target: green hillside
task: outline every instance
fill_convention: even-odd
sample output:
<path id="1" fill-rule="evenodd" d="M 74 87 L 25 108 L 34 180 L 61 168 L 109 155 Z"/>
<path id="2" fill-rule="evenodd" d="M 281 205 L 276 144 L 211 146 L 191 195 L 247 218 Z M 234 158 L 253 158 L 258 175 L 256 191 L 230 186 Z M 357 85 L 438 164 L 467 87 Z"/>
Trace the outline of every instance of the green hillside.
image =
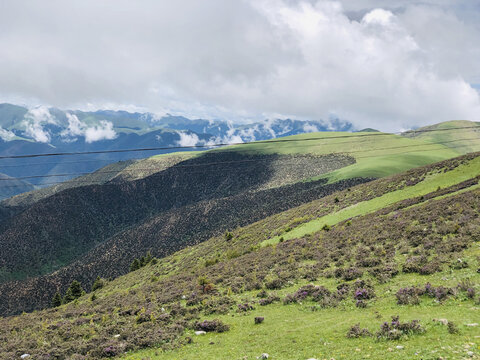
<path id="1" fill-rule="evenodd" d="M 144 260 L 141 268 L 112 281 L 104 281 L 104 287 L 60 307 L 0 320 L 0 358 L 15 359 L 26 353 L 40 359 L 53 354 L 54 358 L 91 359 L 114 357 L 126 359 L 254 359 L 267 352 L 270 359 L 323 359 L 474 358 L 480 354 L 479 323 L 480 286 L 477 271 L 480 267 L 480 154 L 476 153 L 418 168 L 346 189 L 288 210 L 182 250 L 162 259 Z M 263 323 L 254 324 L 255 317 L 264 317 Z M 207 330 L 206 335 L 195 335 L 198 330 Z M 319 228 L 315 222 L 328 224 Z"/>
<path id="2" fill-rule="evenodd" d="M 409 131 L 403 134 L 403 136 L 413 139 L 418 139 L 428 141 L 432 143 L 438 143 L 446 146 L 454 150 L 459 154 L 463 154 L 471 152 L 480 151 L 480 124 L 479 122 L 456 120 L 458 121 L 450 121 L 420 128 L 413 131 Z"/>
<path id="3" fill-rule="evenodd" d="M 231 147 L 231 151 L 265 154 L 295 154 L 308 153 L 318 155 L 334 153 L 340 153 L 355 157 L 356 163 L 323 176 L 332 182 L 344 179 L 358 177 L 377 178 L 395 174 L 416 167 L 458 156 L 457 152 L 441 144 L 437 144 L 421 139 L 412 139 L 401 136 L 384 133 L 359 132 L 355 133 L 337 132 L 330 132 L 326 133 L 313 133 L 297 135 L 283 138 L 284 142 L 264 141 L 256 143 Z"/>

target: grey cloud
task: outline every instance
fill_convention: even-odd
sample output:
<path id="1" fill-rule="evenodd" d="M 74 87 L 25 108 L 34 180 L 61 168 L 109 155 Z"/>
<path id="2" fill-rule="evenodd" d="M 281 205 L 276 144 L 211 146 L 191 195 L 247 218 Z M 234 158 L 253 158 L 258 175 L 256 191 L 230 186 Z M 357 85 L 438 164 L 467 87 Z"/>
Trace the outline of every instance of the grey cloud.
<path id="1" fill-rule="evenodd" d="M 287 116 L 305 118 L 328 118 L 331 113 L 348 119 L 360 127 L 378 127 L 389 130 L 456 118 L 480 119 L 480 96 L 469 84 L 480 77 L 480 30 L 474 19 L 480 15 L 480 10 L 469 0 L 452 0 L 396 1 L 394 9 L 387 0 L 300 1 L 262 0 L 199 0 L 159 1 L 95 0 L 51 1 L 25 0 L 0 2 L 0 99 L 19 98 L 65 108 L 137 108 L 162 113 L 166 112 L 211 118 L 218 117 L 245 120 L 262 117 Z M 33 121 L 28 131 L 43 139 L 49 136 Z M 112 136 L 107 124 L 92 131 L 92 140 L 98 135 Z M 384 12 L 371 12 L 383 7 Z M 390 15 L 381 21 L 381 15 Z"/>

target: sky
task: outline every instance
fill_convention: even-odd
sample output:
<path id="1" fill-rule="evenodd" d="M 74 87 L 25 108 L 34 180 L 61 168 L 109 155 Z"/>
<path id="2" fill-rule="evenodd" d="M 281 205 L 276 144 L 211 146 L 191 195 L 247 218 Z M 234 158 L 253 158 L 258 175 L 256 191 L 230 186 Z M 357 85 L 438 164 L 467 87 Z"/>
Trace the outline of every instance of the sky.
<path id="1" fill-rule="evenodd" d="M 0 102 L 58 107 L 64 109 L 120 109 L 245 122 L 267 118 L 325 119 L 333 115 L 351 122 L 358 128 L 370 127 L 391 131 L 456 119 L 480 120 L 480 0 L 338 0 L 183 0 L 169 1 L 147 0 L 0 0 Z"/>

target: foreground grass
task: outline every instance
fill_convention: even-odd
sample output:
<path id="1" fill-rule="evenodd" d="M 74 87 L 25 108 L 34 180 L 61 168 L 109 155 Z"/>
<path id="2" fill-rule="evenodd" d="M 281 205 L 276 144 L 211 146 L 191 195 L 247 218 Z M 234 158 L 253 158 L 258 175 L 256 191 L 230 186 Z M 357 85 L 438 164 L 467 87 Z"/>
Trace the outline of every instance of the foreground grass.
<path id="1" fill-rule="evenodd" d="M 313 303 L 287 305 L 275 304 L 257 308 L 245 315 L 236 313 L 216 317 L 231 325 L 231 331 L 220 334 L 212 333 L 202 336 L 195 336 L 191 330 L 186 335 L 193 338 L 193 343 L 173 351 L 163 352 L 161 350 L 151 349 L 126 355 L 124 359 L 136 360 L 151 359 L 254 359 L 263 353 L 268 353 L 271 359 L 331 359 L 416 359 L 449 359 L 476 358 L 480 353 L 480 334 L 479 327 L 470 327 L 466 324 L 480 323 L 480 307 L 470 300 L 449 300 L 442 304 L 437 303 L 430 299 L 423 299 L 419 306 L 400 306 L 396 304 L 394 295 L 396 290 L 403 285 L 415 283 L 424 284 L 427 280 L 437 284 L 452 286 L 460 278 L 474 274 L 470 271 L 462 271 L 455 274 L 444 273 L 426 277 L 403 275 L 396 278 L 395 282 L 376 287 L 378 299 L 365 309 L 356 308 L 351 302 L 334 308 L 312 310 Z M 375 333 L 383 321 L 390 321 L 392 315 L 399 315 L 402 321 L 419 319 L 426 330 L 424 334 L 404 338 L 398 341 L 379 341 L 374 337 L 354 339 L 348 339 L 345 335 L 350 327 L 357 323 Z M 450 334 L 446 326 L 432 321 L 434 319 L 447 319 L 457 324 L 460 330 L 460 334 Z M 254 325 L 254 316 L 265 316 L 265 323 L 258 325 Z M 296 291 L 297 287 L 284 289 L 283 293 Z M 328 280 L 314 282 L 319 285 L 328 284 Z M 243 294 L 242 298 L 255 295 L 251 294 Z"/>

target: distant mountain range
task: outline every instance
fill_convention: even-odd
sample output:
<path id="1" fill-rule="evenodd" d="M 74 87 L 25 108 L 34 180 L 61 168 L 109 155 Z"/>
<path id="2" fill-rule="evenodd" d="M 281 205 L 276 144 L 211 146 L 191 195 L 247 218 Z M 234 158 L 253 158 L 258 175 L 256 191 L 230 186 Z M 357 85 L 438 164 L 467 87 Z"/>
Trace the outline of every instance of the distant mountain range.
<path id="1" fill-rule="evenodd" d="M 205 145 L 217 143 L 231 143 L 263 140 L 309 132 L 328 131 L 354 131 L 351 123 L 338 119 L 304 121 L 288 119 L 277 119 L 247 124 L 235 124 L 229 121 L 221 120 L 189 119 L 185 117 L 172 115 L 160 116 L 150 113 L 135 113 L 105 110 L 90 112 L 43 107 L 29 108 L 5 103 L 0 105 L 0 157 L 4 156 L 66 152 L 77 152 L 111 150 L 162 147 Z M 34 186 L 39 187 L 73 178 L 79 173 L 89 173 L 111 163 L 132 158 L 143 158 L 157 154 L 174 151 L 158 151 L 132 152 L 84 155 L 72 157 L 64 156 L 28 158 L 0 159 L 0 173 L 13 178 L 20 178 L 21 183 L 3 183 L 0 187 L 0 199 L 30 190 Z"/>

